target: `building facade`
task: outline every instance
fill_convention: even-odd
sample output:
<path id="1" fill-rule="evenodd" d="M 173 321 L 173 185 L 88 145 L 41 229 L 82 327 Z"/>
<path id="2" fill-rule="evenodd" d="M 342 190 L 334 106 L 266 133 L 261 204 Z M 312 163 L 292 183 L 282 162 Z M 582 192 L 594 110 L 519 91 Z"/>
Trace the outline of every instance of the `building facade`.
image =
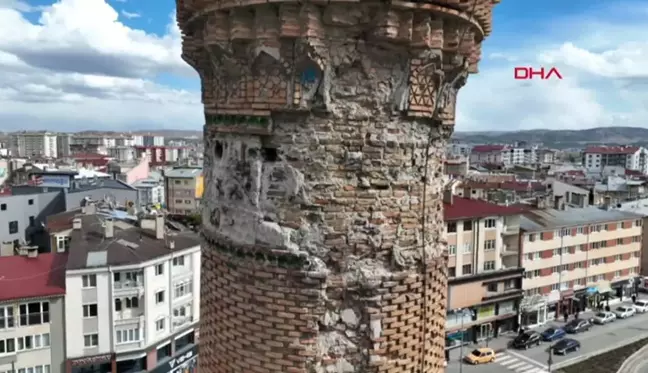
<path id="1" fill-rule="evenodd" d="M 448 245 L 448 307 L 446 325 L 446 348 L 451 349 L 463 343 L 480 342 L 498 336 L 502 333 L 518 330 L 518 305 L 522 297 L 522 277 L 525 270 L 520 267 L 519 246 L 519 209 L 502 206 L 483 201 L 453 196 L 447 192 L 444 204 L 444 212 Z"/>
<path id="2" fill-rule="evenodd" d="M 199 213 L 204 189 L 204 181 L 202 173 L 202 168 L 175 168 L 164 173 L 164 194 L 166 201 L 166 208 L 170 214 L 184 216 Z"/>
<path id="3" fill-rule="evenodd" d="M 526 270 L 523 285 L 525 293 L 522 316 L 522 324 L 529 326 L 542 325 L 565 313 L 571 314 L 578 310 L 595 307 L 601 302 L 618 301 L 629 298 L 634 290 L 632 285 L 640 270 L 643 227 L 642 215 L 616 210 L 605 210 L 594 207 L 569 210 L 532 210 L 525 213 L 521 221 L 522 235 L 522 265 Z"/>
<path id="4" fill-rule="evenodd" d="M 57 135 L 53 133 L 44 131 L 40 132 L 22 132 L 16 133 L 11 136 L 10 145 L 12 155 L 16 157 L 24 157 L 28 158 L 32 157 L 47 158 L 57 158 Z"/>
<path id="5" fill-rule="evenodd" d="M 64 275 L 66 256 L 49 253 L 41 254 L 34 250 L 19 255 L 0 257 L 0 350 L 0 373 L 63 373 L 65 364 L 64 307 L 65 283 Z"/>
<path id="6" fill-rule="evenodd" d="M 12 242 L 16 245 L 20 245 L 31 244 L 41 246 L 46 243 L 46 235 L 43 230 L 43 225 L 48 215 L 54 214 L 64 211 L 64 203 L 59 192 L 48 192 L 46 193 L 41 193 L 10 195 L 0 196 L 0 242 Z"/>
<path id="7" fill-rule="evenodd" d="M 67 372 L 130 373 L 145 371 L 174 372 L 184 366 L 188 369 L 180 372 L 193 372 L 198 354 L 196 337 L 200 315 L 200 271 L 201 261 L 199 238 L 192 232 L 168 233 L 163 216 L 141 218 L 136 228 L 128 219 L 121 220 L 122 214 L 93 205 L 89 205 L 72 219 L 72 228 L 59 228 L 51 233 L 57 252 L 68 252 L 70 256 L 66 267 L 65 280 L 67 293 L 65 305 L 66 365 Z M 78 238 L 91 234 L 98 238 L 83 241 Z M 177 365 L 170 366 L 169 361 L 176 361 Z"/>
<path id="8" fill-rule="evenodd" d="M 639 171 L 643 174 L 648 174 L 648 150 L 642 147 L 628 146 L 589 146 L 583 152 L 583 165 L 591 172 L 601 172 L 606 166 L 615 166 L 622 167 L 629 170 Z"/>

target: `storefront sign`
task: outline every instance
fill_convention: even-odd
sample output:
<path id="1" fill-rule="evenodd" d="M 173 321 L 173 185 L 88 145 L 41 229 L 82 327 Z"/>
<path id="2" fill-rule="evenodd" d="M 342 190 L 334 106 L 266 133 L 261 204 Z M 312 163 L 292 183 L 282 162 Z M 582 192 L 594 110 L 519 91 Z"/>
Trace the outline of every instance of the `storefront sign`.
<path id="1" fill-rule="evenodd" d="M 42 187 L 67 188 L 71 187 L 70 186 L 70 175 L 40 175 L 35 177 L 31 183 L 35 186 Z"/>
<path id="2" fill-rule="evenodd" d="M 487 306 L 483 306 L 478 309 L 478 319 L 481 319 L 489 317 L 495 316 L 495 305 L 491 305 Z"/>
<path id="3" fill-rule="evenodd" d="M 178 354 L 168 361 L 150 371 L 153 373 L 188 373 L 194 372 L 194 370 L 197 366 L 198 350 L 196 344 L 188 350 Z"/>
<path id="4" fill-rule="evenodd" d="M 112 361 L 112 354 L 106 354 L 102 355 L 98 355 L 87 357 L 80 358 L 76 359 L 71 359 L 70 362 L 73 367 L 80 367 L 92 365 L 98 365 L 108 363 Z"/>

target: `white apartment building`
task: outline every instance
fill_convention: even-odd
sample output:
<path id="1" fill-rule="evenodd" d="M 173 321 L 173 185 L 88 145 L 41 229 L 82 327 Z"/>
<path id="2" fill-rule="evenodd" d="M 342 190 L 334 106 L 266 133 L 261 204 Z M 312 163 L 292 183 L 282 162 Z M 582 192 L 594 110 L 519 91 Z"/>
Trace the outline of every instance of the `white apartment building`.
<path id="1" fill-rule="evenodd" d="M 37 249 L 20 255 L 0 257 L 0 329 L 0 373 L 64 373 L 64 332 L 63 328 L 64 318 L 64 303 L 65 285 L 64 280 L 65 256 L 50 253 L 38 254 Z"/>
<path id="2" fill-rule="evenodd" d="M 66 158 L 71 156 L 71 152 L 72 134 L 65 133 L 61 133 L 57 135 L 57 153 L 58 157 L 62 158 Z"/>
<path id="3" fill-rule="evenodd" d="M 65 281 L 67 292 L 65 307 L 66 357 L 70 365 L 82 370 L 91 368 L 98 372 L 124 373 L 146 371 L 176 371 L 179 366 L 168 366 L 168 359 L 180 358 L 188 372 L 193 372 L 197 357 L 197 347 L 195 343 L 199 318 L 200 270 L 201 262 L 199 237 L 193 232 L 178 232 L 174 234 L 166 231 L 164 218 L 160 216 L 141 219 L 139 228 L 120 218 L 123 214 L 89 205 L 73 219 L 72 227 L 51 233 L 59 249 L 69 252 Z"/>
<path id="4" fill-rule="evenodd" d="M 164 204 L 165 202 L 165 196 L 164 192 L 165 188 L 163 183 L 154 179 L 151 178 L 147 179 L 139 180 L 130 185 L 138 190 L 138 201 L 142 207 L 151 205 Z"/>
<path id="5" fill-rule="evenodd" d="M 521 240 L 522 264 L 526 271 L 523 286 L 525 297 L 522 308 L 522 324 L 530 326 L 542 325 L 565 312 L 573 314 L 575 309 L 582 310 L 596 305 L 603 300 L 620 301 L 629 298 L 633 290 L 631 282 L 639 274 L 643 232 L 642 215 L 618 210 L 606 210 L 593 207 L 586 207 L 579 209 L 558 210 L 552 209 L 534 210 L 524 213 L 520 225 L 523 232 Z"/>
<path id="6" fill-rule="evenodd" d="M 11 152 L 14 157 L 26 157 L 57 158 L 57 135 L 53 133 L 43 131 L 41 132 L 24 132 L 16 133 L 11 136 L 10 145 Z"/>
<path id="7" fill-rule="evenodd" d="M 145 135 L 134 135 L 133 137 L 135 146 L 142 146 L 146 147 L 157 146 L 165 146 L 165 136 Z"/>
<path id="8" fill-rule="evenodd" d="M 648 174 L 648 150 L 642 147 L 630 146 L 589 146 L 583 152 L 583 163 L 587 170 L 591 172 L 602 172 L 606 166 L 616 166 L 631 170 L 638 171 L 644 174 Z"/>

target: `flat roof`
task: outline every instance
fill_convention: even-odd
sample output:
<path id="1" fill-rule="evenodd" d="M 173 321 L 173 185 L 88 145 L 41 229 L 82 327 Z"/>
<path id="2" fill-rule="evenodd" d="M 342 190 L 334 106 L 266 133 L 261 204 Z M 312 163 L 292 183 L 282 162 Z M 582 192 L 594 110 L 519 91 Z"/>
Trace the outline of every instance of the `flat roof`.
<path id="1" fill-rule="evenodd" d="M 448 221 L 483 218 L 493 216 L 505 216 L 519 214 L 523 211 L 517 207 L 504 206 L 481 200 L 467 198 L 463 197 L 453 196 L 452 204 L 444 202 L 444 220 Z"/>
<path id="2" fill-rule="evenodd" d="M 612 222 L 616 222 L 624 220 L 633 220 L 642 218 L 642 215 L 614 209 L 607 210 L 591 206 L 590 207 L 569 209 L 565 210 L 547 209 L 538 209 L 524 212 L 521 218 L 520 225 L 521 229 L 529 232 L 550 230 L 557 228 L 578 226 L 592 224 Z"/>
<path id="3" fill-rule="evenodd" d="M 198 176 L 203 172 L 202 168 L 177 168 L 165 172 L 164 175 L 165 177 L 174 178 L 194 178 Z"/>

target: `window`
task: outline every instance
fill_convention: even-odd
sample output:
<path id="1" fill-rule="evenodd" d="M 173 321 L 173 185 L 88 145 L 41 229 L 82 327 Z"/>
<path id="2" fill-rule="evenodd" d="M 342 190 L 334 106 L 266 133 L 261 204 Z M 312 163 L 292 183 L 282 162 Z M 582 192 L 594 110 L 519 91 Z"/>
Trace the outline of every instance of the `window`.
<path id="1" fill-rule="evenodd" d="M 607 247 L 607 241 L 600 241 L 600 247 L 603 248 Z"/>
<path id="2" fill-rule="evenodd" d="M 472 274 L 472 265 L 470 264 L 466 264 L 462 266 L 462 273 L 463 275 L 467 275 Z"/>
<path id="3" fill-rule="evenodd" d="M 184 203 L 187 204 L 191 204 L 191 200 L 184 200 Z"/>
<path id="4" fill-rule="evenodd" d="M 87 348 L 97 347 L 98 345 L 98 334 L 90 334 L 84 336 L 84 347 Z"/>
<path id="5" fill-rule="evenodd" d="M 528 239 L 530 242 L 534 242 L 536 237 L 535 238 L 535 234 L 530 234 L 528 235 Z"/>
<path id="6" fill-rule="evenodd" d="M 185 262 L 184 260 L 184 256 L 173 257 L 173 266 L 184 266 Z"/>
<path id="7" fill-rule="evenodd" d="M 525 272 L 525 278 L 530 279 L 531 279 L 535 276 L 533 276 L 533 271 L 529 271 Z"/>
<path id="8" fill-rule="evenodd" d="M 120 299 L 115 299 L 115 311 L 121 311 L 122 309 L 122 300 Z"/>
<path id="9" fill-rule="evenodd" d="M 621 271 L 615 271 L 614 276 L 616 278 L 621 277 Z"/>
<path id="10" fill-rule="evenodd" d="M 448 277 L 453 278 L 451 277 L 456 277 L 456 267 L 449 267 L 448 270 Z"/>
<path id="11" fill-rule="evenodd" d="M 57 241 L 57 251 L 60 252 L 64 252 L 70 248 L 70 237 L 62 236 L 58 236 L 56 237 Z"/>
<path id="12" fill-rule="evenodd" d="M 594 231 L 599 232 L 603 231 L 602 230 L 602 225 L 597 225 L 594 227 Z"/>
<path id="13" fill-rule="evenodd" d="M 456 245 L 448 245 L 448 249 L 449 255 L 456 255 L 456 249 L 457 249 Z"/>
<path id="14" fill-rule="evenodd" d="M 164 268 L 163 264 L 157 264 L 155 268 L 155 275 L 162 275 L 164 272 Z"/>
<path id="15" fill-rule="evenodd" d="M 570 235 L 571 234 L 570 229 L 564 228 L 562 229 L 561 229 L 560 233 L 560 237 L 565 237 Z"/>
<path id="16" fill-rule="evenodd" d="M 581 244 L 579 247 L 580 251 L 587 251 L 587 244 Z"/>
<path id="17" fill-rule="evenodd" d="M 602 260 L 602 259 L 598 258 L 600 259 L 594 259 L 590 261 L 590 263 L 593 267 L 594 266 L 601 264 Z"/>
<path id="18" fill-rule="evenodd" d="M 187 282 L 182 282 L 175 285 L 174 299 L 175 298 L 179 298 L 186 295 L 191 294 L 191 282 L 189 281 Z"/>
<path id="19" fill-rule="evenodd" d="M 29 216 L 29 225 L 30 227 L 34 227 L 35 225 L 35 217 L 33 216 Z"/>
<path id="20" fill-rule="evenodd" d="M 554 291 L 559 290 L 560 286 L 560 284 L 555 283 L 557 284 L 552 284 L 551 286 L 551 290 Z"/>
<path id="21" fill-rule="evenodd" d="M 560 267 L 558 266 L 555 266 L 551 267 L 551 272 L 554 273 L 558 273 L 560 271 Z"/>
<path id="22" fill-rule="evenodd" d="M 635 220 L 634 224 L 636 224 L 634 225 L 638 227 L 642 226 L 642 220 Z"/>
<path id="23" fill-rule="evenodd" d="M 622 255 L 615 255 L 615 261 L 621 261 L 622 259 Z"/>
<path id="24" fill-rule="evenodd" d="M 560 248 L 558 249 L 554 249 L 553 252 L 553 256 L 558 256 L 562 255 L 562 249 Z"/>
<path id="25" fill-rule="evenodd" d="M 457 226 L 456 222 L 450 222 L 448 223 L 447 224 L 447 233 L 456 233 L 457 231 Z"/>
<path id="26" fill-rule="evenodd" d="M 504 289 L 506 290 L 510 290 L 516 288 L 516 280 L 512 279 L 504 282 Z"/>
<path id="27" fill-rule="evenodd" d="M 139 306 L 139 298 L 135 297 L 130 297 L 132 298 L 124 298 L 125 308 L 131 309 L 132 308 L 138 308 Z"/>
<path id="28" fill-rule="evenodd" d="M 491 283 L 487 285 L 487 291 L 492 292 L 496 292 L 498 291 L 498 287 L 497 283 Z"/>
<path id="29" fill-rule="evenodd" d="M 156 294 L 156 304 L 158 304 L 164 302 L 164 291 L 158 291 Z"/>
<path id="30" fill-rule="evenodd" d="M 8 353 L 12 353 L 16 351 L 15 345 L 15 341 L 14 337 L 9 339 L 0 339 L 0 354 Z"/>
<path id="31" fill-rule="evenodd" d="M 33 199 L 29 199 L 28 201 L 28 205 L 33 205 L 34 204 L 34 200 Z"/>
<path id="32" fill-rule="evenodd" d="M 616 243 L 618 245 L 623 245 L 624 243 L 623 244 L 623 239 L 621 238 L 617 238 Z"/>
<path id="33" fill-rule="evenodd" d="M 580 226 L 582 227 L 577 227 L 577 234 L 583 234 L 584 232 L 584 227 Z"/>
<path id="34" fill-rule="evenodd" d="M 634 236 L 632 240 L 633 243 L 641 242 L 641 236 Z"/>
<path id="35" fill-rule="evenodd" d="M 560 266 L 561 273 L 562 272 L 564 272 L 569 270 L 569 265 L 564 265 Z"/>
<path id="36" fill-rule="evenodd" d="M 173 312 L 174 312 L 174 317 L 183 317 L 187 315 L 186 309 L 188 308 L 186 306 L 182 306 L 182 307 L 175 308 Z M 453 268 L 455 267 L 450 267 Z"/>
<path id="37" fill-rule="evenodd" d="M 174 184 L 176 185 L 180 185 L 181 184 L 181 180 L 174 180 Z"/>
<path id="38" fill-rule="evenodd" d="M 156 321 L 156 331 L 163 331 L 165 328 L 165 319 L 163 318 Z"/>
<path id="39" fill-rule="evenodd" d="M 0 330 L 5 329 L 12 328 L 15 326 L 14 319 L 14 310 L 12 306 L 3 306 L 5 307 L 0 307 Z"/>
<path id="40" fill-rule="evenodd" d="M 496 240 L 485 240 L 484 245 L 485 250 L 494 250 L 496 246 Z"/>
<path id="41" fill-rule="evenodd" d="M 535 289 L 530 289 L 524 292 L 526 296 L 531 296 L 539 294 L 539 288 L 533 288 Z"/>
<path id="42" fill-rule="evenodd" d="M 130 329 L 126 330 L 117 330 L 116 333 L 116 341 L 118 344 L 125 343 L 136 342 L 140 340 L 140 330 L 138 329 Z"/>
<path id="43" fill-rule="evenodd" d="M 98 307 L 97 309 L 97 304 L 85 304 L 87 305 L 83 305 L 83 317 L 88 318 L 93 317 L 97 317 Z"/>
<path id="44" fill-rule="evenodd" d="M 7 209 L 7 204 L 3 203 L 4 204 L 0 204 L 0 210 L 2 211 L 6 211 Z"/>
<path id="45" fill-rule="evenodd" d="M 495 261 L 485 261 L 484 264 L 484 270 L 487 271 L 494 270 L 495 268 Z"/>
<path id="46" fill-rule="evenodd" d="M 183 200 L 181 199 L 176 199 L 175 202 L 177 204 L 182 204 L 183 202 Z"/>
<path id="47" fill-rule="evenodd" d="M 19 228 L 18 225 L 18 221 L 12 221 L 8 223 L 9 227 L 9 234 L 13 234 L 18 233 Z"/>
<path id="48" fill-rule="evenodd" d="M 582 278 L 580 279 L 575 280 L 575 285 L 584 286 L 586 282 L 585 279 Z"/>
<path id="49" fill-rule="evenodd" d="M 464 243 L 463 246 L 463 253 L 471 253 L 473 248 L 472 245 L 472 243 Z"/>
<path id="50" fill-rule="evenodd" d="M 50 337 L 49 333 L 44 333 L 46 334 L 29 335 L 16 338 L 16 351 L 23 351 L 36 349 L 50 347 Z"/>
<path id="51" fill-rule="evenodd" d="M 90 274 L 92 275 L 83 275 L 82 278 L 82 283 L 84 288 L 89 288 L 96 287 L 96 275 L 94 274 Z"/>
<path id="52" fill-rule="evenodd" d="M 472 231 L 472 221 L 464 221 L 463 224 L 463 231 Z"/>
<path id="53" fill-rule="evenodd" d="M 484 222 L 485 228 L 495 228 L 496 226 L 496 219 L 486 219 Z"/>
<path id="54" fill-rule="evenodd" d="M 19 306 L 20 316 L 20 325 L 23 326 L 33 325 L 37 325 L 45 323 L 49 323 L 49 302 L 31 302 L 33 303 L 22 304 Z"/>
<path id="55" fill-rule="evenodd" d="M 597 249 L 600 248 L 600 242 L 593 242 L 591 245 L 591 246 L 593 249 Z"/>

